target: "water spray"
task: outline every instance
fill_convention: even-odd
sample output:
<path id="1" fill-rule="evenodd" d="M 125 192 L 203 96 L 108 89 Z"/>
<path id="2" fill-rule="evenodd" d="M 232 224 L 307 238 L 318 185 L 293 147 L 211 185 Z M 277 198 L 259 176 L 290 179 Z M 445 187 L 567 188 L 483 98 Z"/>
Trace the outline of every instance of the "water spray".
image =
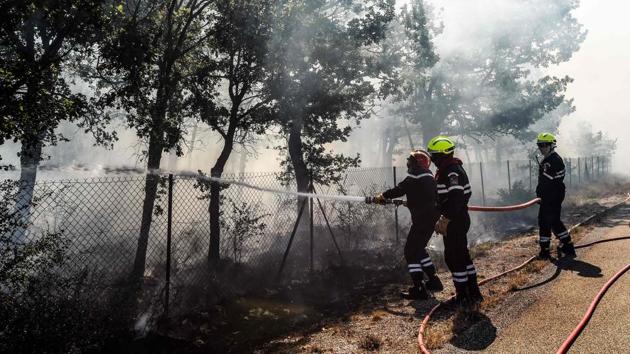
<path id="1" fill-rule="evenodd" d="M 173 174 L 177 176 L 190 177 L 226 185 L 236 185 L 265 192 L 288 195 L 307 198 L 314 198 L 328 200 L 332 200 L 354 202 L 367 202 L 367 199 L 372 197 L 339 195 L 333 195 L 298 192 L 268 188 L 253 185 L 245 182 L 202 175 L 198 173 L 190 172 L 180 172 Z M 166 172 L 162 170 L 155 170 L 148 172 L 151 174 L 155 174 L 160 175 Z"/>

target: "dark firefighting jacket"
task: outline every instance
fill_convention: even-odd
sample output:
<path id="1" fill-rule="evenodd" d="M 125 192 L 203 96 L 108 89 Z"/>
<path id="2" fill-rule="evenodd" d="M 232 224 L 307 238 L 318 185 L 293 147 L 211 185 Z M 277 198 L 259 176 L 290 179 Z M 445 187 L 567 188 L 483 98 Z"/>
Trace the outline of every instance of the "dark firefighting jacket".
<path id="1" fill-rule="evenodd" d="M 409 173 L 396 187 L 383 192 L 383 196 L 388 199 L 398 198 L 406 195 L 407 202 L 406 204 L 411 213 L 413 222 L 418 223 L 423 221 L 435 223 L 437 217 L 436 196 L 436 183 L 431 171 L 422 169 L 413 174 Z"/>
<path id="2" fill-rule="evenodd" d="M 542 204 L 548 204 L 561 203 L 564 198 L 565 188 L 563 181 L 565 174 L 565 166 L 562 158 L 554 151 L 548 156 L 540 162 L 539 167 L 538 184 L 536 190 L 536 196 L 542 199 Z"/>
<path id="3" fill-rule="evenodd" d="M 442 215 L 451 220 L 467 215 L 468 210 L 468 202 L 471 196 L 471 188 L 468 177 L 462 165 L 462 161 L 456 158 L 449 158 L 441 163 L 436 174 L 437 189 L 438 197 L 438 206 Z"/>

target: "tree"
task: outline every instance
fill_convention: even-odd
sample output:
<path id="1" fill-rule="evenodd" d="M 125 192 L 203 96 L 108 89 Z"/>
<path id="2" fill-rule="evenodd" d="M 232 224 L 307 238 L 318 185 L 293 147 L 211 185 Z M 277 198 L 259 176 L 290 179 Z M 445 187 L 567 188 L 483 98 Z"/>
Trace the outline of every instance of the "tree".
<path id="1" fill-rule="evenodd" d="M 597 156 L 604 156 L 609 157 L 615 152 L 617 145 L 617 140 L 600 131 L 595 131 L 590 123 L 583 121 L 578 121 L 575 127 L 571 130 L 570 139 L 560 137 L 560 147 L 565 148 L 569 146 L 571 151 L 582 157 Z"/>
<path id="2" fill-rule="evenodd" d="M 423 90 L 417 95 L 412 95 L 405 108 L 409 117 L 422 126 L 425 141 L 440 133 L 469 136 L 475 138 L 500 134 L 518 135 L 529 126 L 566 101 L 563 93 L 572 79 L 535 75 L 539 69 L 568 60 L 585 38 L 585 31 L 570 12 L 579 5 L 574 0 L 559 0 L 551 1 L 533 0 L 517 4 L 517 9 L 500 20 L 475 41 L 473 48 L 465 48 L 444 54 L 429 76 L 424 78 Z"/>
<path id="3" fill-rule="evenodd" d="M 94 75 L 98 78 L 98 93 L 100 105 L 124 112 L 128 126 L 136 130 L 137 136 L 146 143 L 145 154 L 148 172 L 145 183 L 145 195 L 140 232 L 131 278 L 139 282 L 144 274 L 148 241 L 159 178 L 155 171 L 159 169 L 163 153 L 174 149 L 180 154 L 187 91 L 184 90 L 184 81 L 190 75 L 195 63 L 192 53 L 209 35 L 208 27 L 211 23 L 210 7 L 212 0 L 170 0 L 140 1 L 128 0 L 120 3 L 113 17 L 109 35 L 102 41 Z"/>
<path id="4" fill-rule="evenodd" d="M 418 119 L 417 114 L 433 113 L 430 106 L 416 107 L 423 100 L 419 98 L 428 90 L 434 90 L 430 81 L 431 68 L 439 61 L 433 42 L 433 37 L 440 33 L 441 27 L 434 24 L 431 19 L 434 9 L 426 5 L 423 0 L 415 0 L 403 8 L 397 19 L 391 25 L 387 37 L 382 45 L 383 49 L 380 55 L 381 64 L 396 68 L 393 75 L 388 76 L 385 87 L 390 88 L 391 92 L 390 106 L 389 110 L 395 118 L 390 123 L 391 129 L 384 129 L 385 138 L 388 142 L 388 148 L 389 162 L 396 144 L 401 137 L 408 141 L 410 149 L 416 148 L 418 144 L 413 141 L 408 121 L 414 122 Z"/>
<path id="5" fill-rule="evenodd" d="M 348 167 L 358 165 L 359 157 L 347 157 L 329 150 L 326 145 L 338 141 L 346 141 L 354 125 L 369 116 L 372 103 L 378 92 L 373 81 L 381 69 L 371 63 L 371 57 L 375 56 L 368 51 L 383 39 L 388 25 L 394 15 L 394 1 L 383 0 L 363 1 L 339 1 L 332 0 L 307 2 L 286 1 L 281 11 L 281 18 L 274 30 L 274 37 L 270 51 L 272 58 L 269 62 L 274 78 L 269 84 L 270 93 L 277 104 L 276 119 L 288 144 L 279 148 L 288 155 L 283 164 L 290 175 L 295 175 L 298 192 L 307 191 L 310 178 L 319 183 L 331 183 L 339 180 L 339 173 Z"/>
<path id="6" fill-rule="evenodd" d="M 199 118 L 221 136 L 223 143 L 219 156 L 211 169 L 211 176 L 220 178 L 236 143 L 244 143 L 251 134 L 262 134 L 272 121 L 274 108 L 272 104 L 272 99 L 263 83 L 269 78 L 269 72 L 265 65 L 274 17 L 276 1 L 218 0 L 215 5 L 216 12 L 210 35 L 204 45 L 194 54 L 203 65 L 197 67 L 189 81 L 189 88 L 192 94 L 190 99 L 192 109 Z M 220 184 L 211 182 L 209 207 L 210 223 L 210 244 L 208 253 L 210 262 L 215 263 L 219 260 L 220 232 Z"/>
<path id="7" fill-rule="evenodd" d="M 87 96 L 71 91 L 70 64 L 89 53 L 100 36 L 102 27 L 106 21 L 104 0 L 30 0 L 18 2 L 1 2 L 0 7 L 5 17 L 0 26 L 0 55 L 3 59 L 0 63 L 0 144 L 9 139 L 21 142 L 20 161 L 20 189 L 16 206 L 23 218 L 28 219 L 38 165 L 42 158 L 42 148 L 68 139 L 55 133 L 61 121 L 75 122 L 94 134 L 98 143 L 108 144 L 116 135 L 106 132 L 107 117 L 101 118 L 94 111 Z M 16 230 L 15 239 L 21 241 L 25 230 Z"/>

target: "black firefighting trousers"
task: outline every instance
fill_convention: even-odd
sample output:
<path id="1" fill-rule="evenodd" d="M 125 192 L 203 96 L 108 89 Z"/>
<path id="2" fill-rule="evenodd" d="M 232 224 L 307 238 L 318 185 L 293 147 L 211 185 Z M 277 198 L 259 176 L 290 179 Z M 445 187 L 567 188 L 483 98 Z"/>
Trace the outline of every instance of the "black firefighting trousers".
<path id="1" fill-rule="evenodd" d="M 423 271 L 430 275 L 437 273 L 435 267 L 429 255 L 425 249 L 433 233 L 435 224 L 439 216 L 437 215 L 426 215 L 422 218 L 412 214 L 413 221 L 404 248 L 404 253 L 410 275 L 415 286 L 419 286 L 423 278 Z"/>
<path id="2" fill-rule="evenodd" d="M 447 265 L 452 274 L 453 281 L 457 292 L 461 294 L 464 288 L 477 285 L 477 278 L 476 271 L 469 253 L 467 242 L 467 233 L 470 227 L 470 218 L 468 212 L 466 212 L 450 221 L 447 228 L 447 233 L 444 237 L 444 257 Z"/>
<path id="3" fill-rule="evenodd" d="M 561 220 L 561 207 L 562 199 L 553 203 L 542 203 L 540 206 L 538 215 L 539 231 L 539 241 L 541 248 L 549 249 L 551 238 L 551 233 L 552 231 L 561 242 L 566 243 L 571 241 L 570 235 L 567 229 Z"/>

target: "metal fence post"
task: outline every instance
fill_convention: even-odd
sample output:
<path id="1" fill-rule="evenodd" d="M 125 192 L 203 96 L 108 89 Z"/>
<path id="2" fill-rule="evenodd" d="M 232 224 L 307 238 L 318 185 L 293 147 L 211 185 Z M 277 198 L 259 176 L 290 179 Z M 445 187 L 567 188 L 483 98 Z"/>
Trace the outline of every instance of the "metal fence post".
<path id="1" fill-rule="evenodd" d="M 298 213 L 297 218 L 290 236 L 289 241 L 283 256 L 277 275 L 277 279 L 279 279 L 281 275 L 283 270 L 295 236 L 297 230 L 300 223 L 300 220 L 303 213 L 306 205 L 307 199 L 303 199 Z"/>
<path id="2" fill-rule="evenodd" d="M 485 191 L 483 173 L 482 162 L 479 163 L 480 173 L 481 186 L 482 196 L 482 202 L 484 206 L 486 204 Z"/>
<path id="3" fill-rule="evenodd" d="M 395 239 L 397 245 L 399 241 L 399 235 L 398 212 L 398 208 L 396 207 L 394 208 L 395 224 Z M 393 171 L 393 185 L 396 186 L 397 182 L 396 167 L 394 166 L 392 167 Z"/>
<path id="4" fill-rule="evenodd" d="M 532 191 L 532 164 L 531 157 L 528 161 L 529 163 L 529 188 L 530 194 Z"/>
<path id="5" fill-rule="evenodd" d="M 172 228 L 172 216 L 173 194 L 173 185 L 174 183 L 173 174 L 168 174 L 168 198 L 167 221 L 167 234 L 166 257 L 166 273 L 165 288 L 164 311 L 164 317 L 168 317 L 169 310 L 170 292 L 170 283 L 171 261 Z"/>
<path id="6" fill-rule="evenodd" d="M 597 156 L 597 162 L 598 176 L 601 177 L 602 173 L 601 169 L 600 156 Z"/>
<path id="7" fill-rule="evenodd" d="M 309 198 L 309 216 L 310 222 L 309 226 L 310 244 L 310 271 L 313 272 L 314 270 L 314 219 L 313 221 L 314 215 L 313 198 Z M 311 174 L 310 181 L 310 193 L 313 193 L 314 190 L 313 179 Z"/>
<path id="8" fill-rule="evenodd" d="M 584 180 L 588 182 L 591 178 L 591 176 L 588 169 L 588 158 L 586 157 L 583 159 L 584 163 L 584 170 L 585 168 L 584 175 Z"/>
<path id="9" fill-rule="evenodd" d="M 570 157 L 567 166 L 569 169 L 569 187 L 571 187 L 573 181 L 573 177 L 571 175 L 573 171 L 573 164 L 571 163 L 571 159 Z"/>
<path id="10" fill-rule="evenodd" d="M 511 193 L 511 183 L 510 166 L 510 162 L 511 161 L 507 160 L 507 168 L 508 186 L 508 192 Z"/>

